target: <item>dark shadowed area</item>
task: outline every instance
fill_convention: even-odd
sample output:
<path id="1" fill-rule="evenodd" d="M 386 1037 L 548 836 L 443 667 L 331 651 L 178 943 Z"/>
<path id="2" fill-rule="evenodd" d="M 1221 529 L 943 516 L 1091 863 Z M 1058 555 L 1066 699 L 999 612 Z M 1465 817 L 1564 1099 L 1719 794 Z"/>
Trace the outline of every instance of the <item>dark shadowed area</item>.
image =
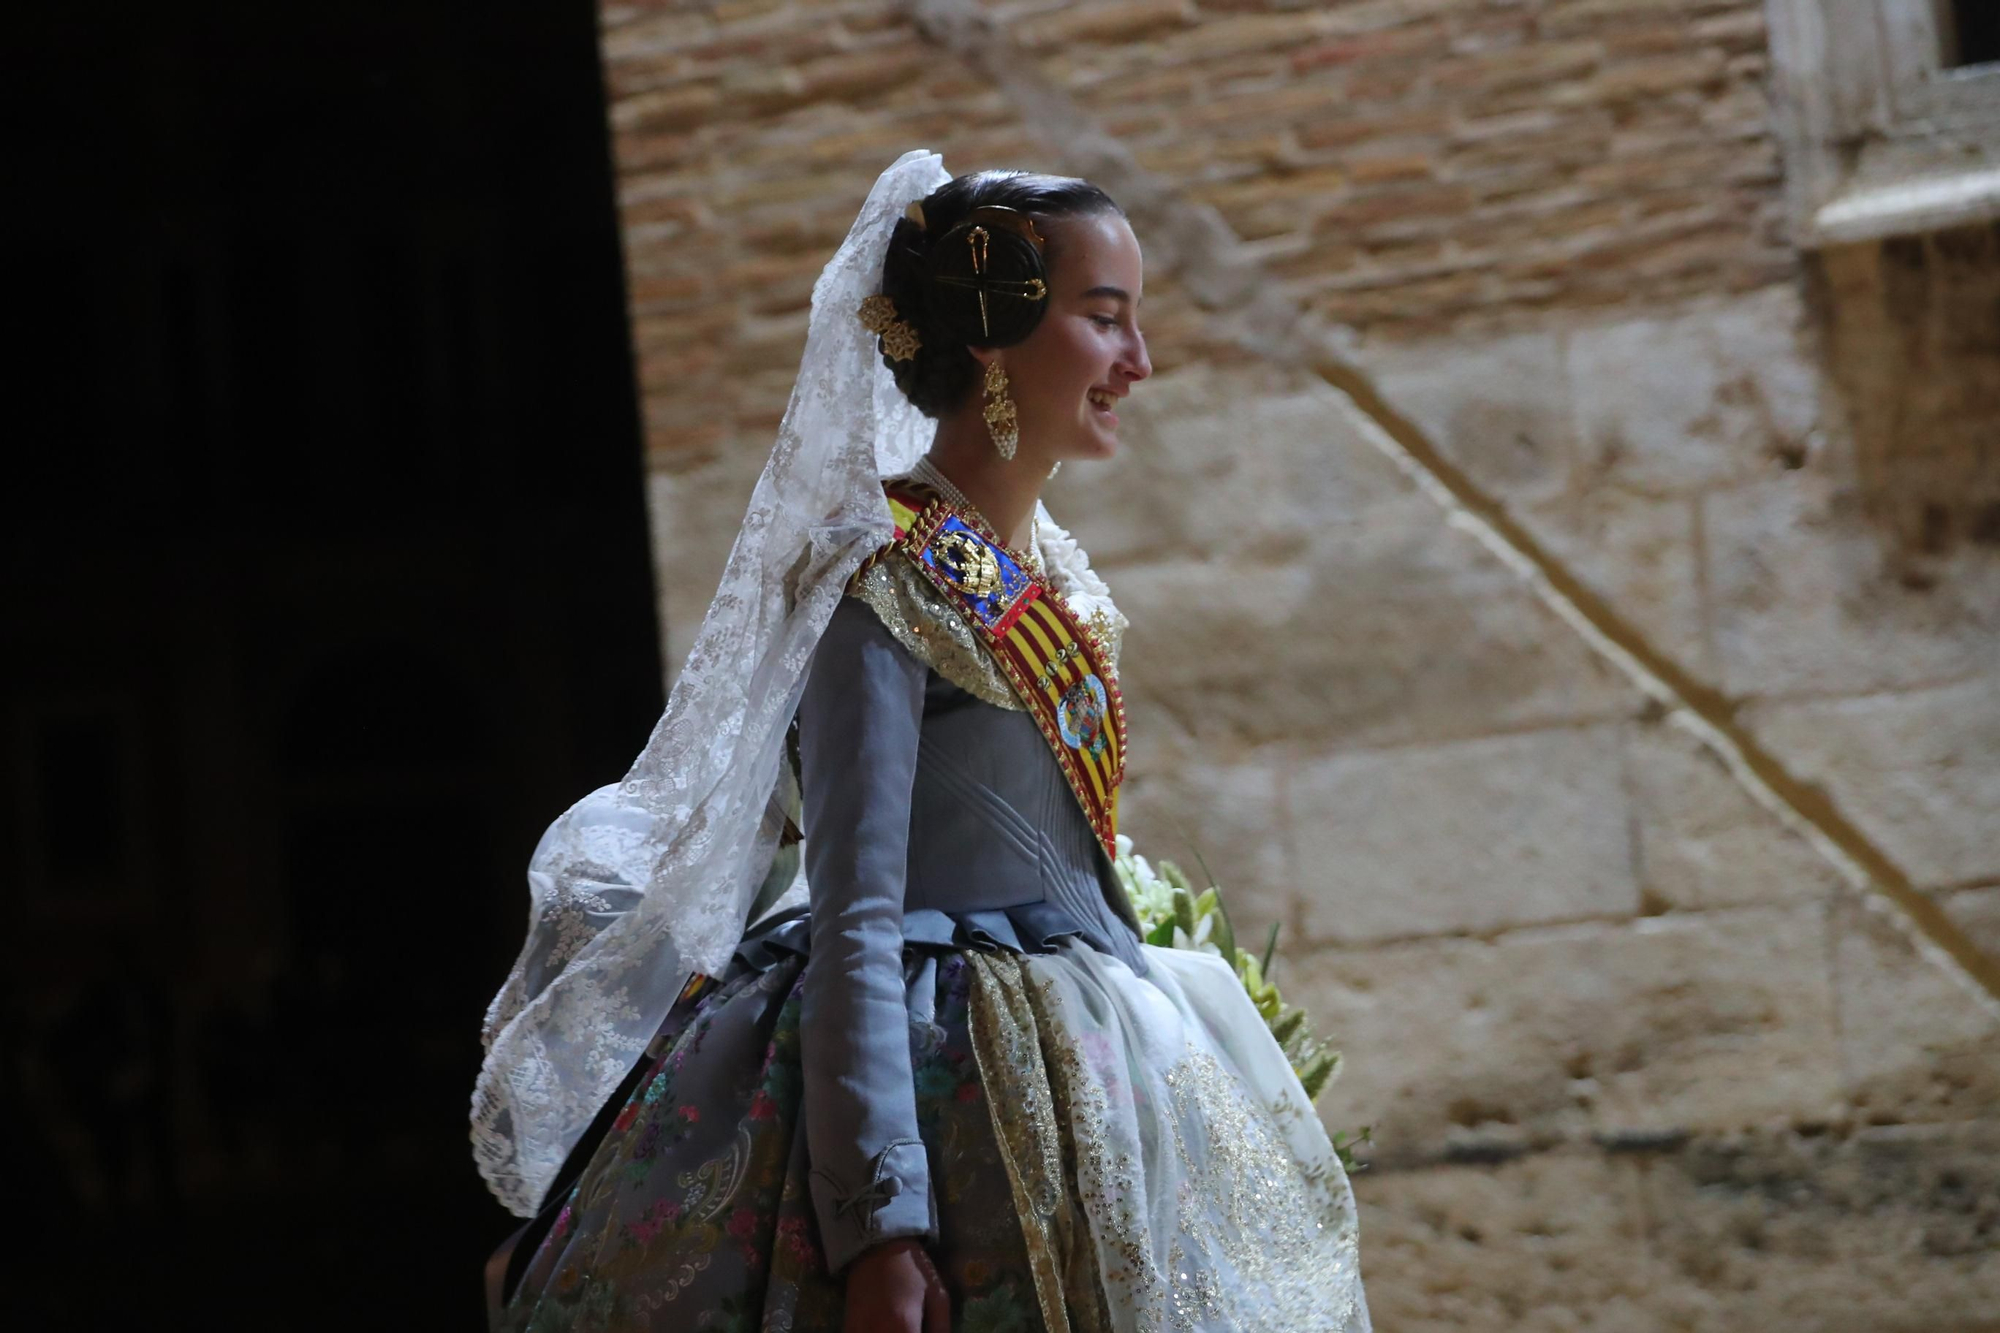
<path id="1" fill-rule="evenodd" d="M 482 1012 L 517 947 L 527 911 L 523 866 L 542 827 L 572 799 L 621 773 L 662 706 L 642 471 L 592 6 L 585 0 L 363 0 L 345 5 L 42 6 L 17 24 L 10 64 L 10 310 L 32 338 L 12 356 L 0 667 L 0 863 L 11 961 L 0 989 L 0 1126 L 13 1218 L 11 1328 L 220 1327 L 480 1328 L 479 1264 L 512 1226 L 473 1172 L 465 1132 Z"/>

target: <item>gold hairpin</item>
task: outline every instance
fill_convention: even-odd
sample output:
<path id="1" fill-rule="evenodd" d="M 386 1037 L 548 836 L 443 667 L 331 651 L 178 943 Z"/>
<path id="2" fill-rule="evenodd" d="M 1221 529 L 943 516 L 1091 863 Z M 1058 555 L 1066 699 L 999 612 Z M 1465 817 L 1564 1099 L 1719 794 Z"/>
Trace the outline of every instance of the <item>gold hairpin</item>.
<path id="1" fill-rule="evenodd" d="M 959 226 L 965 227 L 973 278 L 937 275 L 938 283 L 974 290 L 978 297 L 983 336 L 991 337 L 988 303 L 988 294 L 1005 294 L 1036 302 L 1046 300 L 1047 291 L 1044 281 L 1038 277 L 1021 280 L 997 280 L 987 276 L 991 236 L 987 224 L 1012 232 L 1027 242 L 1038 256 L 1044 252 L 1046 243 L 1029 215 L 1007 206 L 988 205 L 973 209 Z M 955 226 L 947 236 L 959 230 Z"/>

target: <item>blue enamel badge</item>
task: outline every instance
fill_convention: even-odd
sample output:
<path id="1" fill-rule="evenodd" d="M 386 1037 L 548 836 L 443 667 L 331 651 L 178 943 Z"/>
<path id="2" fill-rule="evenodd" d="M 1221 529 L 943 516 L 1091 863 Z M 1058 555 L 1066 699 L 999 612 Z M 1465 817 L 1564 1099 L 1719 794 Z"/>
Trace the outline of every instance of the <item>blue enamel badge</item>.
<path id="1" fill-rule="evenodd" d="M 952 514 L 946 517 L 922 552 L 920 558 L 964 596 L 971 611 L 989 632 L 999 632 L 1008 613 L 1032 580 L 1011 556 Z"/>

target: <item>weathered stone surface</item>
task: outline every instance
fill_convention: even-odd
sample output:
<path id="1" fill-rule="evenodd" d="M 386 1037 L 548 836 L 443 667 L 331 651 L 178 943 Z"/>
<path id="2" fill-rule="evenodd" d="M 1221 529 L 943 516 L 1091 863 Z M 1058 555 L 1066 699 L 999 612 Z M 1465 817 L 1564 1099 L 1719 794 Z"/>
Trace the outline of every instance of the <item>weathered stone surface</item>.
<path id="1" fill-rule="evenodd" d="M 1288 792 L 1288 819 L 1296 841 L 1305 931 L 1311 941 L 1352 944 L 1373 939 L 1494 930 L 1528 923 L 1632 915 L 1639 907 L 1617 728 L 1604 726 L 1534 732 L 1440 745 L 1342 753 L 1302 765 Z"/>
<path id="2" fill-rule="evenodd" d="M 1289 1000 L 1305 1005 L 1346 1054 L 1344 1071 L 1319 1100 L 1328 1126 L 1375 1125 L 1379 1157 L 1394 1163 L 1427 1160 L 1448 1149 L 1543 1142 L 1563 1137 L 1737 1128 L 1770 1123 L 1825 1123 L 1840 1113 L 1839 1070 L 1823 908 L 1810 904 L 1517 931 L 1490 941 L 1429 941 L 1287 957 L 1278 979 Z"/>
<path id="3" fill-rule="evenodd" d="M 1797 776 L 1823 786 L 1842 811 L 1913 879 L 1925 886 L 1950 886 L 2000 880 L 2000 674 L 1956 685 L 1843 700 L 1818 700 L 1760 705 L 1747 715 L 1756 733 Z"/>
<path id="4" fill-rule="evenodd" d="M 1701 603 L 1694 507 L 1684 496 L 1638 492 L 1604 476 L 1599 465 L 1580 461 L 1570 361 L 1572 345 L 1593 342 L 1600 332 L 1591 329 L 1512 334 L 1483 340 L 1463 337 L 1364 349 L 1363 362 L 1374 372 L 1378 390 L 1487 496 L 1502 502 L 1538 543 L 1655 647 L 1700 678 L 1714 674 Z M 1592 388 L 1596 428 L 1610 430 L 1618 386 Z M 1715 368 L 1706 362 L 1685 392 L 1697 395 Z M 1624 412 L 1637 421 L 1649 407 L 1642 399 L 1624 405 Z"/>
<path id="5" fill-rule="evenodd" d="M 1120 799 L 1120 828 L 1134 839 L 1135 850 L 1157 864 L 1161 859 L 1176 862 L 1197 885 L 1206 884 L 1202 863 L 1222 886 L 1242 946 L 1260 950 L 1273 922 L 1281 925 L 1281 938 L 1290 939 L 1298 933 L 1296 877 L 1281 826 L 1285 811 L 1279 798 L 1285 760 L 1279 752 L 1261 751 L 1246 755 L 1241 762 L 1221 762 L 1158 731 L 1149 731 L 1134 756 Z"/>
<path id="6" fill-rule="evenodd" d="M 1642 888 L 1650 909 L 1682 911 L 1819 897 L 1841 890 L 1841 878 L 1824 858 L 1753 799 L 1717 759 L 1686 732 L 1658 724 L 1634 724 L 1626 730 L 1626 770 L 1632 798 Z"/>
<path id="7" fill-rule="evenodd" d="M 1279 980 L 1348 1050 L 1348 1071 L 1323 1100 L 1330 1125 L 1377 1124 L 1386 1165 L 1461 1154 L 1451 1166 L 1363 1178 L 1364 1260 L 1382 1330 L 1968 1330 L 1997 1305 L 1989 1275 L 1968 1265 L 1963 1190 L 1992 1204 L 1989 1177 L 1933 1169 L 1965 1145 L 1924 1139 L 1913 1169 L 1864 1147 L 1721 1150 L 1596 1158 L 1587 1137 L 1842 1119 L 1962 1120 L 1996 1101 L 1991 1031 L 1943 976 L 1829 893 L 1828 871 L 1675 734 L 1636 721 L 1638 697 L 1373 450 L 1347 433 L 1318 381 L 1258 364 L 1203 301 L 1217 283 L 1173 267 L 1189 200 L 1214 201 L 1277 296 L 1343 322 L 1387 395 L 1575 581 L 1673 663 L 1743 702 L 1756 733 L 1927 884 L 1991 883 L 1992 737 L 1931 693 L 2000 661 L 2000 576 L 1990 454 L 1990 261 L 1949 237 L 1824 264 L 1803 324 L 1763 81 L 1762 0 L 1553 0 L 1537 5 L 1381 0 L 1318 7 L 1258 0 L 983 7 L 1029 45 L 1018 72 L 1050 80 L 1160 177 L 1165 199 L 1140 206 L 1155 377 L 1129 400 L 1120 460 L 1067 467 L 1050 494 L 1136 621 L 1125 664 L 1136 741 L 1125 823 L 1149 856 L 1207 857 L 1252 931 L 1282 916 L 1294 929 Z M 1043 141 L 1054 114 L 918 34 L 907 8 L 864 0 L 805 20 L 789 0 L 732 0 L 696 15 L 607 10 L 606 47 L 670 663 L 677 667 L 699 624 L 789 388 L 808 285 L 878 169 L 908 144 L 937 144 L 953 166 L 1073 167 Z M 1945 899 L 1970 932 L 2000 935 L 1989 888 Z M 1833 334 L 1830 394 L 1802 332 Z M 1557 1140 L 1562 1151 L 1527 1162 L 1469 1158 Z M 1493 941 L 1391 939 L 1462 929 L 1508 931 Z M 1306 923 L 1351 947 L 1310 952 Z"/>
<path id="8" fill-rule="evenodd" d="M 1645 1190 L 1658 1255 L 1680 1281 L 1662 1289 L 1657 1303 L 1673 1328 L 1699 1333 L 1740 1333 L 1744 1329 L 1810 1330 L 1814 1333 L 1991 1333 L 2000 1307 L 2000 1120 L 1955 1125 L 1876 1129 L 1845 1138 L 1760 1133 L 1730 1142 L 1691 1144 L 1687 1150 L 1648 1159 Z"/>
<path id="9" fill-rule="evenodd" d="M 1489 494 L 1515 502 L 1552 498 L 1567 486 L 1575 457 L 1575 424 L 1563 334 L 1545 330 L 1485 339 L 1460 338 L 1362 349 L 1362 361 L 1385 399 L 1420 428 L 1440 451 Z"/>
<path id="10" fill-rule="evenodd" d="M 1564 494 L 1514 510 L 1512 515 L 1546 553 L 1643 642 L 1697 681 L 1713 681 L 1718 673 L 1704 602 L 1699 559 L 1697 501 L 1674 497 L 1655 497 L 1606 486 L 1592 487 L 1576 479 Z"/>
<path id="11" fill-rule="evenodd" d="M 1905 576 L 1920 581 L 1937 577 L 1939 558 L 1967 544 L 1983 548 L 1989 562 L 2000 556 L 2000 423 L 2000 236 L 1988 223 L 1823 250 L 1813 258 L 1814 277 L 1826 311 L 1827 376 L 1851 431 L 1857 490 L 1870 521 L 1906 563 Z"/>
<path id="12" fill-rule="evenodd" d="M 1530 1329 L 1552 1333 L 1649 1333 L 1674 1327 L 1654 1306 L 1660 1288 L 1675 1276 L 1647 1252 L 1645 1213 L 1637 1163 L 1588 1148 L 1530 1156 L 1495 1166 L 1452 1165 L 1416 1170 L 1366 1172 L 1354 1181 L 1361 1222 L 1363 1276 L 1375 1325 L 1387 1333 L 1456 1333 L 1460 1330 Z"/>
<path id="13" fill-rule="evenodd" d="M 1109 464 L 1069 466 L 1049 487 L 1051 510 L 1083 540 L 1096 564 L 1108 570 L 1175 558 L 1276 560 L 1301 556 L 1322 539 L 1374 528 L 1444 538 L 1437 508 L 1414 489 L 1381 455 L 1354 436 L 1331 401 L 1331 390 L 1306 375 L 1256 363 L 1227 367 L 1195 365 L 1142 382 L 1121 408 L 1120 452 Z"/>
<path id="14" fill-rule="evenodd" d="M 1364 538 L 1342 553 L 1319 551 L 1310 561 L 1226 566 L 1176 559 L 1113 572 L 1112 587 L 1132 621 L 1124 666 L 1128 695 L 1139 717 L 1166 710 L 1202 742 L 1226 746 L 1286 741 L 1319 749 L 1335 744 L 1380 744 L 1625 715 L 1637 706 L 1637 694 L 1578 642 L 1555 635 L 1554 620 L 1504 569 L 1481 563 L 1456 533 L 1441 530 Z"/>
<path id="15" fill-rule="evenodd" d="M 714 462 L 674 474 L 654 473 L 648 480 L 648 500 L 654 544 L 656 588 L 664 629 L 663 657 L 671 680 L 676 680 L 715 592 L 763 459 L 724 449 Z"/>
<path id="16" fill-rule="evenodd" d="M 1736 1333 L 1756 1328 L 1834 1333 L 1990 1333 L 1995 1324 L 1976 1315 L 2000 1293 L 2000 1122 L 1869 1131 L 1845 1138 L 1767 1132 L 1691 1140 L 1635 1156 L 1571 1148 L 1500 1163 L 1365 1173 L 1355 1181 L 1362 1222 L 1364 1273 L 1377 1326 L 1397 1333 L 1499 1329 Z"/>
<path id="17" fill-rule="evenodd" d="M 1783 288 L 1673 315 L 1608 324 L 1569 339 L 1568 350 L 1582 461 L 1598 483 L 1648 494 L 1687 494 L 1752 474 L 1773 448 L 1800 447 L 1818 419 L 1818 380 L 1797 341 L 1801 315 L 1796 298 Z"/>
<path id="18" fill-rule="evenodd" d="M 1940 558 L 1911 583 L 1885 536 L 1866 522 L 1858 497 L 1817 472 L 1806 470 L 1721 491 L 1704 498 L 1710 594 L 1723 681 L 1731 694 L 1849 693 L 1929 684 L 1989 669 L 2000 649 L 2000 563 L 1987 548 L 1961 548 Z"/>
<path id="19" fill-rule="evenodd" d="M 1852 902 L 1842 902 L 1831 919 L 1844 1077 L 1855 1114 L 1861 1121 L 1894 1123 L 1993 1116 L 2000 1107 L 2000 1016 L 1944 964 L 1919 954 L 1909 938 L 1883 917 Z M 1952 894 L 1945 903 L 1949 916 L 1976 941 L 2000 957 L 2000 888 Z"/>
<path id="20" fill-rule="evenodd" d="M 1149 383 L 1119 459 L 1108 468 L 1066 470 L 1052 505 L 1088 547 L 1133 623 L 1122 668 L 1138 716 L 1165 709 L 1188 734 L 1210 745 L 1380 743 L 1623 714 L 1638 696 L 1532 599 L 1513 574 L 1445 522 L 1443 513 L 1346 425 L 1327 388 L 1269 372 L 1207 370 Z"/>

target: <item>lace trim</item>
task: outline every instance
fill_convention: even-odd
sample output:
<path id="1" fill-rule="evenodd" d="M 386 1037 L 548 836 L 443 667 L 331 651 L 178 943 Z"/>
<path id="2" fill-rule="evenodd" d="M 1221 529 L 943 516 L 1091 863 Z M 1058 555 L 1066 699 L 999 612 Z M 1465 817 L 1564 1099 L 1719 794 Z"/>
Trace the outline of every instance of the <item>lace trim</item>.
<path id="1" fill-rule="evenodd" d="M 1119 1327 L 1149 1333 L 1226 1327 L 1248 1333 L 1353 1330 L 1360 1307 L 1356 1228 L 1345 1181 L 1325 1178 L 1293 1154 L 1281 1127 L 1285 1108 L 1262 1106 L 1214 1055 L 1191 1042 L 1162 1069 L 1131 1060 L 1136 1013 L 1097 1026 L 1060 993 L 1061 959 L 1046 970 L 1015 954 L 971 954 L 972 1037 L 983 1081 L 1009 1092 L 990 1107 L 1045 1314 L 1064 1306 L 1073 1330 Z"/>
<path id="2" fill-rule="evenodd" d="M 1045 506 L 1040 509 L 1041 525 L 1039 548 L 1049 578 L 1077 616 L 1100 637 L 1114 675 L 1119 671 L 1118 661 L 1129 620 L 1117 607 L 1106 582 L 1093 570 L 1086 552 L 1071 534 L 1053 520 Z"/>
<path id="3" fill-rule="evenodd" d="M 948 681 L 985 702 L 1018 712 L 1024 709 L 992 655 L 977 640 L 963 617 L 903 558 L 885 558 L 866 569 L 849 590 L 869 607 L 888 631 L 911 655 Z"/>
<path id="4" fill-rule="evenodd" d="M 854 317 L 861 300 L 877 290 L 887 241 L 909 205 L 951 178 L 937 154 L 906 152 L 877 179 L 846 238 L 815 282 L 799 376 L 716 591 L 659 723 L 622 781 L 586 796 L 549 827 L 529 864 L 531 911 L 527 941 L 486 1016 L 486 1053 L 470 1107 L 474 1162 L 498 1198 L 519 1217 L 532 1216 L 569 1151 L 663 1022 L 691 972 L 723 972 L 777 850 L 772 785 L 814 649 L 853 572 L 891 536 L 879 478 L 910 467 L 935 438 L 935 427 L 897 391 L 873 335 Z M 616 909 L 599 912 L 578 890 Z"/>

